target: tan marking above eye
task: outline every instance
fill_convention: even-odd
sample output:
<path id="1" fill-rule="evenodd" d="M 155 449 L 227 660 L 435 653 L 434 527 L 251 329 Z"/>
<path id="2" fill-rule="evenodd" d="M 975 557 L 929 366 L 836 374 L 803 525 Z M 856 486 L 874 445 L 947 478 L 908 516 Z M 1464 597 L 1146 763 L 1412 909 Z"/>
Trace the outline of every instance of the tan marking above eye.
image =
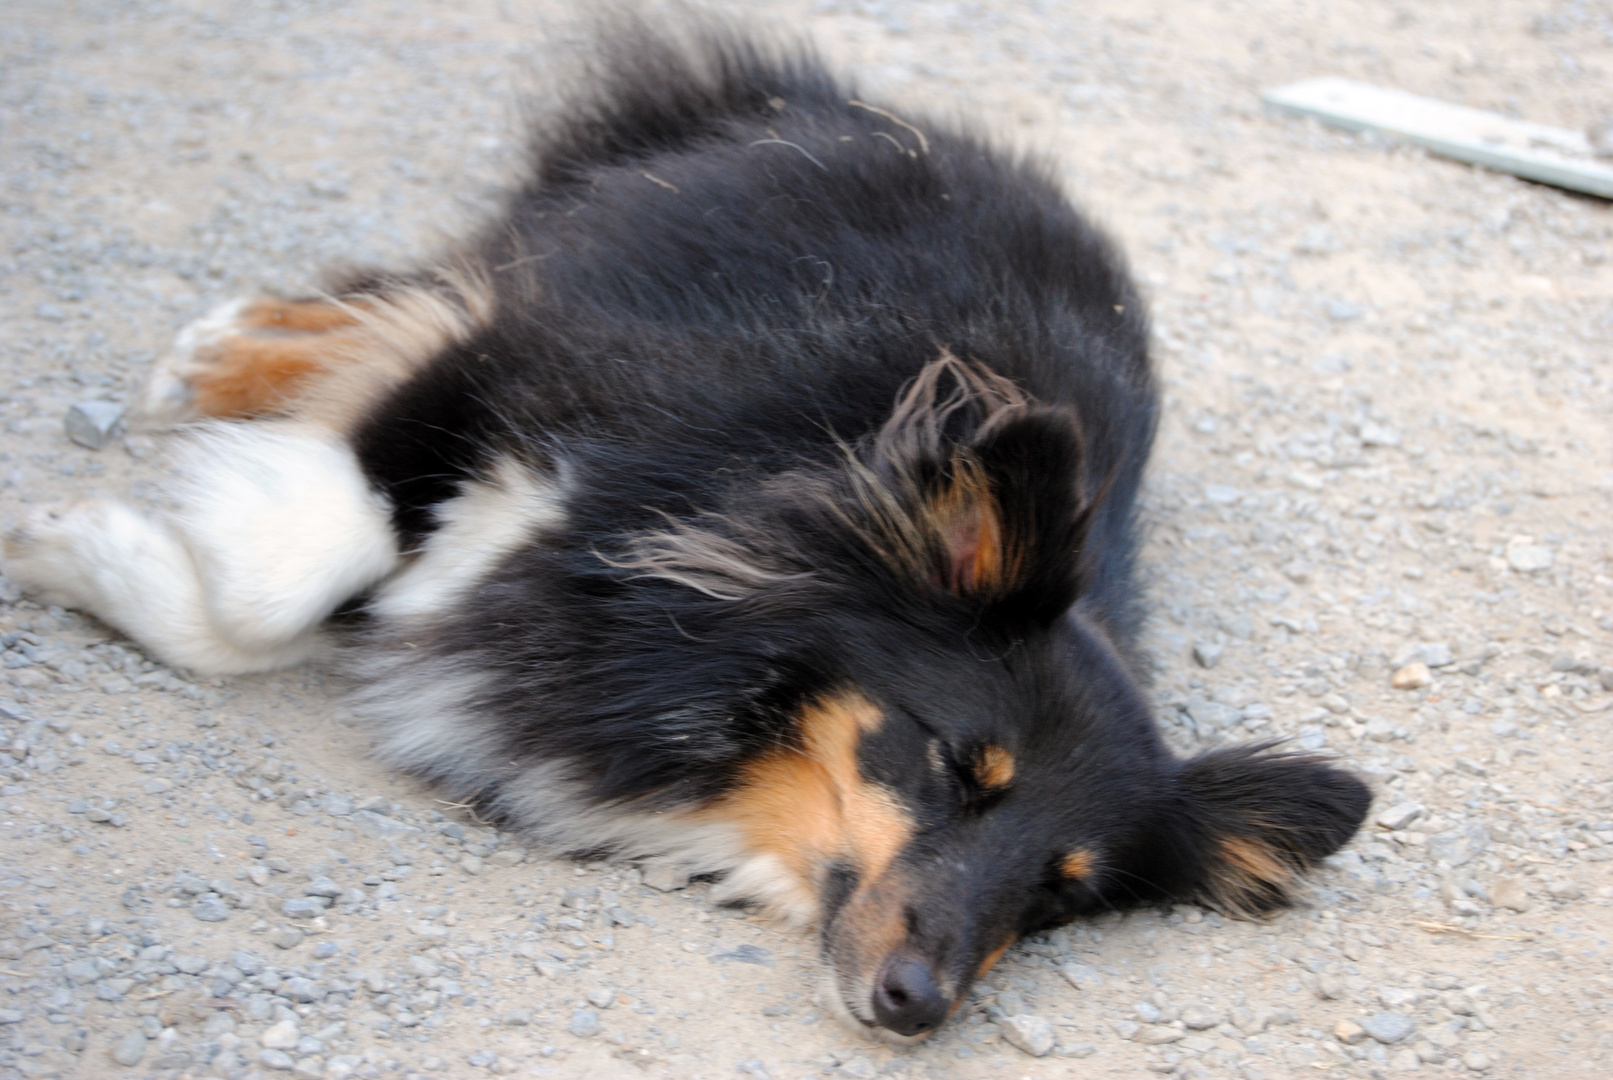
<path id="1" fill-rule="evenodd" d="M 1066 878 L 1074 880 L 1083 879 L 1090 875 L 1095 864 L 1095 856 L 1089 848 L 1077 848 L 1065 855 L 1060 864 L 1060 873 Z"/>
<path id="2" fill-rule="evenodd" d="M 1006 788 L 1012 782 L 1016 769 L 1016 764 L 1012 755 L 1003 747 L 995 745 L 988 745 L 980 752 L 978 760 L 973 771 L 976 781 L 984 788 L 991 791 L 999 791 Z"/>

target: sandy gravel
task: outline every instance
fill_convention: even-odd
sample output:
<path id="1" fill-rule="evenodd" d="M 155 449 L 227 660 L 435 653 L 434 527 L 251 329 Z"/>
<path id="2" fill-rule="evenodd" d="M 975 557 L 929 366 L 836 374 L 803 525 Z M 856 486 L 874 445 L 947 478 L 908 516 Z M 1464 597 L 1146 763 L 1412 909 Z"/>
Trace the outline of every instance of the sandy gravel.
<path id="1" fill-rule="evenodd" d="M 875 93 L 912 108 L 968 111 L 1018 145 L 1060 157 L 1072 192 L 1121 235 L 1153 297 L 1169 407 L 1149 494 L 1159 710 L 1182 749 L 1278 734 L 1350 758 L 1381 791 L 1370 828 L 1321 875 L 1309 906 L 1262 925 L 1183 908 L 1076 925 L 1015 949 L 943 1034 L 912 1053 L 866 1043 L 821 1015 L 812 940 L 710 905 L 706 886 L 644 881 L 634 867 L 550 862 L 371 762 L 328 677 L 315 669 L 211 684 L 162 668 L 100 625 L 0 590 L 0 1076 L 539 1077 L 1360 1077 L 1402 1074 L 1556 1078 L 1613 1076 L 1613 589 L 1613 215 L 1608 205 L 1261 113 L 1257 89 L 1314 74 L 1346 74 L 1572 128 L 1613 110 L 1613 9 L 1605 2 L 1423 2 L 785 3 L 749 9 L 813 35 Z M 322 263 L 399 259 L 480 212 L 510 161 L 516 87 L 562 80 L 585 5 L 515 1 L 11 2 L 0 32 L 0 518 L 87 490 L 153 494 L 154 442 L 134 435 L 92 452 L 66 440 L 62 419 L 74 402 L 125 400 L 177 328 L 219 300 L 260 286 L 307 283 Z"/>

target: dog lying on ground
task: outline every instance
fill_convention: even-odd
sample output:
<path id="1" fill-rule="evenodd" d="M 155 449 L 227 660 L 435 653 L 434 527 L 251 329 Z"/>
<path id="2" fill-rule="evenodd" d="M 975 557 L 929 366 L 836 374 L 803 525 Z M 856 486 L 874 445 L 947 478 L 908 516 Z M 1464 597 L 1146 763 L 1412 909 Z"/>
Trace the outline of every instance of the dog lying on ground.
<path id="1" fill-rule="evenodd" d="M 338 644 L 385 758 L 561 851 L 673 860 L 721 878 L 721 895 L 819 926 L 832 1005 L 852 1024 L 897 1041 L 935 1030 L 1018 936 L 1090 913 L 1183 899 L 1260 913 L 1288 902 L 1299 876 L 1351 837 L 1370 801 L 1361 782 L 1313 757 L 1243 747 L 1175 760 L 1158 735 L 1140 674 L 1134 504 L 1159 412 L 1142 304 L 1112 244 L 1070 206 L 1044 168 L 996 151 L 975 135 L 865 103 L 812 59 L 713 31 L 691 46 L 630 34 L 610 45 L 592 94 L 534 132 L 527 176 L 480 235 L 417 269 L 345 279 L 322 298 L 237 300 L 189 327 L 143 391 L 145 416 L 186 424 L 169 512 L 148 517 L 115 500 L 41 511 L 6 537 L 6 572 L 37 598 L 91 611 L 173 665 L 212 675 L 284 668 Z"/>

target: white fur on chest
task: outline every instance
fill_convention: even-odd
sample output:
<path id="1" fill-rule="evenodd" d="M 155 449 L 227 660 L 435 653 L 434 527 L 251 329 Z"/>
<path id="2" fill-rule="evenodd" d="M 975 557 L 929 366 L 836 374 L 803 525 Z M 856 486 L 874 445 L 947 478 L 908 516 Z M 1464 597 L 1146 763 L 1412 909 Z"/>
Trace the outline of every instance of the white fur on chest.
<path id="1" fill-rule="evenodd" d="M 420 554 L 380 587 L 368 610 L 382 622 L 407 622 L 444 614 L 459 596 L 492 573 L 500 562 L 544 531 L 561 525 L 566 487 L 562 478 L 550 478 L 508 457 L 500 458 L 484 478 L 463 483 L 459 496 L 436 507 L 437 529 L 428 537 Z"/>

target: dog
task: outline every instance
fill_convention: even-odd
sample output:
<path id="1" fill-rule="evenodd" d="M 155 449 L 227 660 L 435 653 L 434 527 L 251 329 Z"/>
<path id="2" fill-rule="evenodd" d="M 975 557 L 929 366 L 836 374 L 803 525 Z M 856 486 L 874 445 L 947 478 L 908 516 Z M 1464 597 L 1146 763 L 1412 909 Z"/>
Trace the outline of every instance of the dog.
<path id="1" fill-rule="evenodd" d="M 649 32 L 624 32 L 605 46 L 589 91 L 534 130 L 525 175 L 481 232 L 413 269 L 334 280 L 326 295 L 232 301 L 186 329 L 141 393 L 139 414 L 181 427 L 169 510 L 145 515 L 118 501 L 91 500 L 39 512 L 5 537 L 5 572 L 37 599 L 90 611 L 172 665 L 212 675 L 280 669 L 333 649 L 386 759 L 560 852 L 672 861 L 719 879 L 718 896 L 819 928 L 829 1004 L 853 1027 L 901 1043 L 942 1026 L 976 981 L 1020 936 L 1092 913 L 1183 900 L 1259 914 L 1289 903 L 1303 875 L 1353 836 L 1370 803 L 1363 783 L 1318 758 L 1255 745 L 1176 759 L 1155 728 L 1139 650 L 1138 494 L 1160 410 L 1143 303 L 1114 244 L 1069 203 L 1046 165 L 1002 152 L 977 133 L 864 101 L 809 53 L 709 28 L 678 44 Z"/>

